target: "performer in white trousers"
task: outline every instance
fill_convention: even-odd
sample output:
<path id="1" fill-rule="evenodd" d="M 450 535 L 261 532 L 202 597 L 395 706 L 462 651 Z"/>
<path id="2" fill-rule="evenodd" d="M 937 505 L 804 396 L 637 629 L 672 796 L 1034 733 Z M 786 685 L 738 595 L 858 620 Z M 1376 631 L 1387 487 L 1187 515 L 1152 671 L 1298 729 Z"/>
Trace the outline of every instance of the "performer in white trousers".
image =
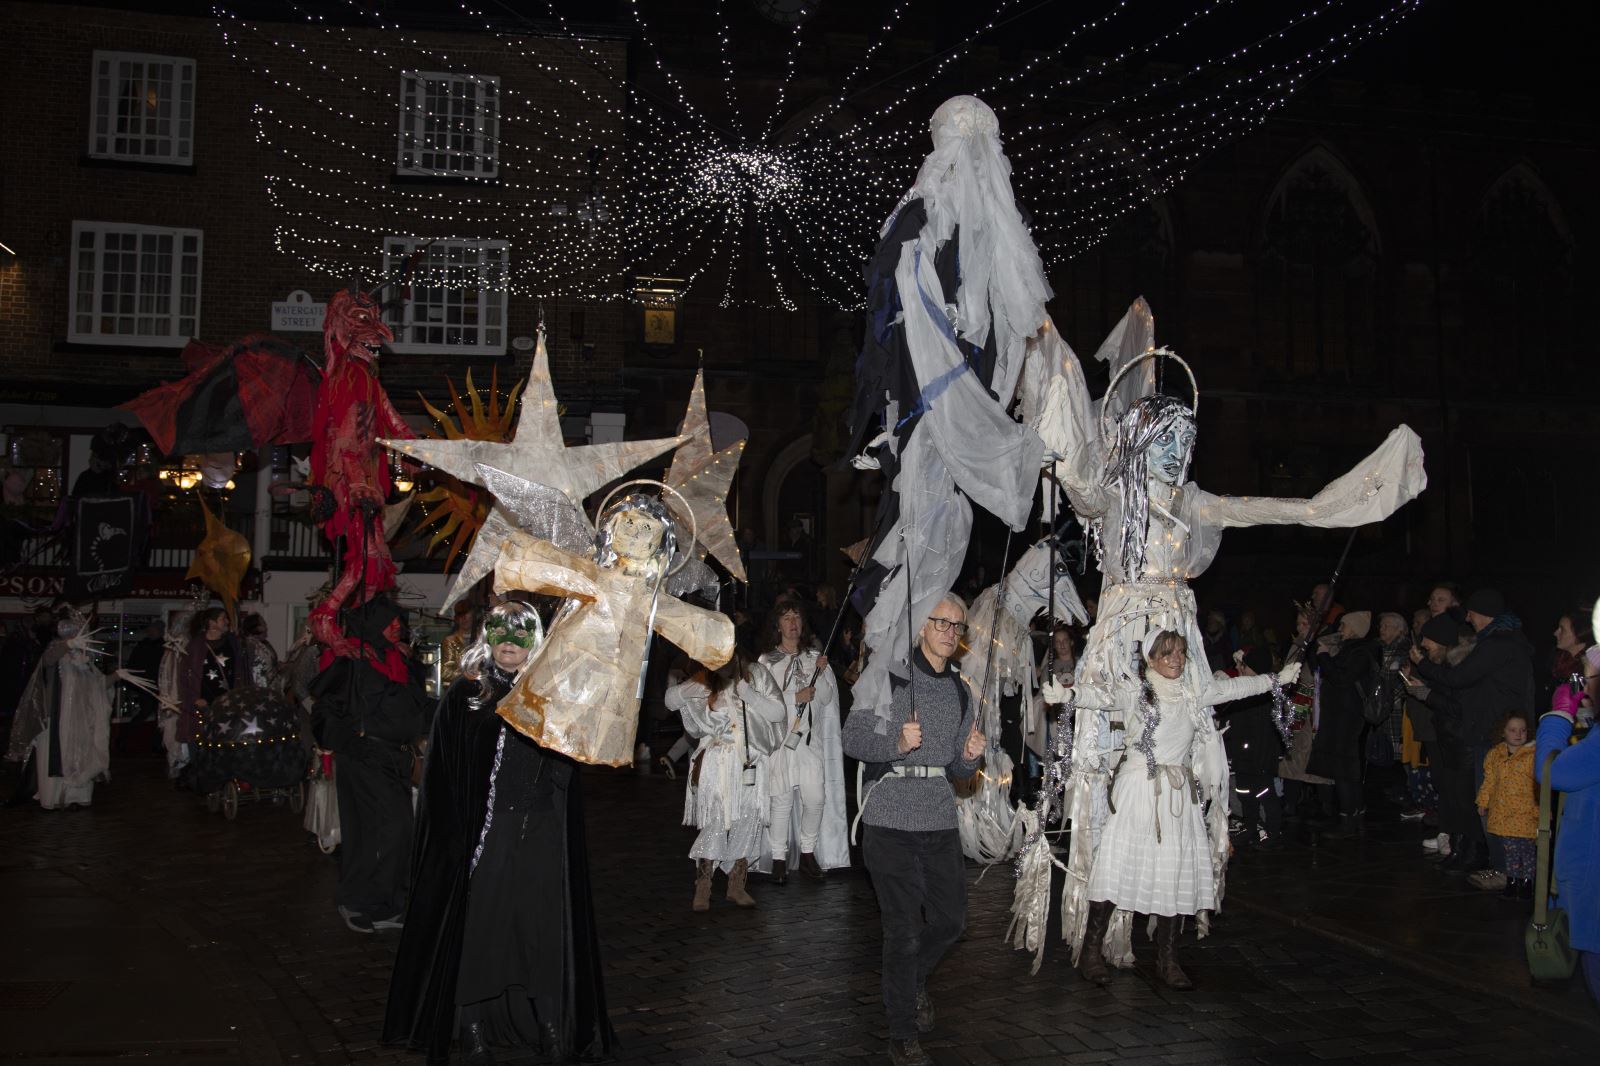
<path id="1" fill-rule="evenodd" d="M 736 650 L 733 659 L 718 671 L 701 671 L 665 690 L 666 708 L 681 714 L 687 736 L 698 742 L 690 763 L 690 778 L 685 800 L 684 823 L 700 829 L 688 855 L 696 864 L 696 884 L 692 907 L 696 912 L 709 910 L 713 875 L 719 867 L 727 877 L 726 899 L 744 908 L 756 905 L 746 890 L 747 872 L 766 850 L 765 821 L 769 800 L 766 778 L 768 756 L 782 744 L 789 718 L 784 702 L 768 670 Z"/>
<path id="2" fill-rule="evenodd" d="M 785 739 L 768 760 L 767 783 L 771 798 L 768 831 L 774 884 L 785 884 L 792 843 L 798 840 L 799 868 L 812 878 L 823 879 L 826 870 L 849 866 L 838 693 L 835 680 L 810 630 L 803 605 L 781 599 L 773 608 L 764 631 L 760 661 L 775 679 L 787 705 L 790 724 Z"/>

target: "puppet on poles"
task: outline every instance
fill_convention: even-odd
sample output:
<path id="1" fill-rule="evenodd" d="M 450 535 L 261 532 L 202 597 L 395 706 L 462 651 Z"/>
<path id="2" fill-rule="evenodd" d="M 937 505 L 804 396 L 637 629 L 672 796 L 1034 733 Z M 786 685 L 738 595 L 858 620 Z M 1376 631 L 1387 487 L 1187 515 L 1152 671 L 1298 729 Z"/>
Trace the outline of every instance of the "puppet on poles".
<path id="1" fill-rule="evenodd" d="M 1374 453 L 1308 500 L 1218 496 L 1188 480 L 1200 394 L 1189 365 L 1170 351 L 1153 347 L 1154 318 L 1141 298 L 1095 354 L 1111 371 L 1111 386 L 1099 400 L 1090 397 L 1079 361 L 1052 326 L 1043 330 L 1031 348 L 1022 390 L 1024 411 L 1055 456 L 1054 477 L 1093 538 L 1103 576 L 1098 612 L 1077 667 L 1075 692 L 1046 686 L 1047 701 L 1076 704 L 1064 718 L 1042 801 L 1061 802 L 1074 834 L 1062 901 L 1062 933 L 1079 953 L 1089 940 L 1112 966 L 1131 966 L 1131 911 L 1118 904 L 1114 916 L 1090 907 L 1108 898 L 1090 894 L 1097 865 L 1127 863 L 1127 856 L 1098 846 L 1112 813 L 1111 784 L 1118 773 L 1135 772 L 1161 782 L 1151 737 L 1111 727 L 1136 720 L 1151 722 L 1144 661 L 1152 640 L 1167 631 L 1185 638 L 1189 652 L 1180 675 L 1170 680 L 1166 702 L 1193 715 L 1197 732 L 1183 771 L 1211 806 L 1206 826 L 1207 891 L 1195 912 L 1200 935 L 1207 932 L 1209 911 L 1221 903 L 1228 852 L 1225 787 L 1228 765 L 1208 708 L 1223 699 L 1197 651 L 1203 644 L 1191 583 L 1214 561 L 1224 529 L 1263 525 L 1346 528 L 1383 520 L 1426 486 L 1420 440 L 1407 426 L 1398 426 Z M 1040 951 L 1049 875 L 1048 842 L 1041 835 L 1049 811 L 1041 808 L 1024 851 L 1014 904 L 1016 946 Z M 1158 386 L 1165 366 L 1174 384 L 1188 385 L 1188 398 L 1164 394 Z"/>
<path id="2" fill-rule="evenodd" d="M 880 243 L 868 266 L 868 328 L 858 363 L 851 450 L 865 448 L 852 462 L 860 469 L 883 469 L 886 483 L 876 530 L 855 586 L 870 657 L 853 689 L 854 709 L 888 715 L 892 676 L 909 677 L 913 635 L 956 581 L 967 549 L 974 501 L 1019 531 L 1026 525 L 1046 448 L 1035 430 L 1014 420 L 1008 411 L 1022 370 L 1026 344 L 1046 320 L 1045 302 L 1051 294 L 1037 250 L 1016 203 L 995 113 L 975 96 L 955 96 L 939 106 L 929 123 L 933 146 L 910 189 L 880 231 Z"/>
<path id="3" fill-rule="evenodd" d="M 337 615 L 345 605 L 358 606 L 395 586 L 396 567 L 390 555 L 385 535 L 383 506 L 392 483 L 379 438 L 410 439 L 415 436 L 393 406 L 377 377 L 379 346 L 394 340 L 373 294 L 361 292 L 354 284 L 331 297 L 324 320 L 325 368 L 314 412 L 311 463 L 312 484 L 321 490 L 314 513 L 340 560 L 333 590 L 312 611 L 307 622 L 314 637 L 335 656 L 360 657 L 363 649 L 342 632 Z"/>

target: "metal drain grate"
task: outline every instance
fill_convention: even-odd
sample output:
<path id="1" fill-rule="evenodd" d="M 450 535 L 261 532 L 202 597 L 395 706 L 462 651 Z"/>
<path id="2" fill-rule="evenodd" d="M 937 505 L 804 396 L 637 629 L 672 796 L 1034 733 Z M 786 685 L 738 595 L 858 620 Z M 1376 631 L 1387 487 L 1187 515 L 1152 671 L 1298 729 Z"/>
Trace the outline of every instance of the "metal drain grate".
<path id="1" fill-rule="evenodd" d="M 0 1011 L 33 1010 L 45 1007 L 55 999 L 70 986 L 70 982 L 62 981 L 0 981 Z"/>

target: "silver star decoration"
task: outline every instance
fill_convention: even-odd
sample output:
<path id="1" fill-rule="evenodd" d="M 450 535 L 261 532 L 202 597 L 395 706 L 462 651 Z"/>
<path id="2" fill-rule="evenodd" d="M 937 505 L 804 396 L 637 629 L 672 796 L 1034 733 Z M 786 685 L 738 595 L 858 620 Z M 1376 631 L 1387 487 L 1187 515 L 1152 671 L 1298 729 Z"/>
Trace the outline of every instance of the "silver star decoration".
<path id="1" fill-rule="evenodd" d="M 263 732 L 255 716 L 243 720 L 244 724 L 244 728 L 239 732 L 239 737 L 258 735 Z"/>
<path id="2" fill-rule="evenodd" d="M 215 681 L 220 679 L 221 675 L 214 670 L 207 670 L 207 679 Z"/>
<path id="3" fill-rule="evenodd" d="M 544 334 L 540 333 L 514 436 L 510 443 L 468 440 L 381 440 L 382 445 L 446 472 L 464 482 L 479 483 L 478 463 L 560 491 L 580 510 L 586 497 L 629 471 L 683 443 L 682 437 L 567 447 L 561 432 L 558 407 L 550 376 Z M 512 528 L 512 519 L 497 503 L 476 536 L 468 557 L 442 604 L 446 609 L 495 568 L 504 540 Z"/>
<path id="4" fill-rule="evenodd" d="M 688 407 L 678 432 L 687 438 L 675 454 L 665 482 L 683 496 L 694 517 L 699 548 L 719 561 L 737 581 L 746 581 L 747 577 L 727 511 L 726 498 L 746 443 L 743 439 L 718 452 L 713 452 L 709 421 L 704 394 L 703 369 L 697 372 Z"/>

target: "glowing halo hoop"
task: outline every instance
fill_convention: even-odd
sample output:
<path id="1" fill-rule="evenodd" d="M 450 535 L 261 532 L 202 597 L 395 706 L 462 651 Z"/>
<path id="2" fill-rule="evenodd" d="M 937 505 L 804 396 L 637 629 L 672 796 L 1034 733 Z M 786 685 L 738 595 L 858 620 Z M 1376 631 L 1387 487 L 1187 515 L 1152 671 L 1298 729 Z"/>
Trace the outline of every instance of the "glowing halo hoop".
<path id="1" fill-rule="evenodd" d="M 633 486 L 641 485 L 657 487 L 677 498 L 682 508 L 682 516 L 687 519 L 691 534 L 687 544 L 678 546 L 681 560 L 668 568 L 667 576 L 680 572 L 694 554 L 693 544 L 697 543 L 697 524 L 686 500 L 679 491 L 662 482 L 650 479 L 634 479 L 619 484 L 603 499 L 596 513 L 597 522 L 617 494 Z"/>
<path id="2" fill-rule="evenodd" d="M 1177 362 L 1185 371 L 1190 381 L 1192 394 L 1191 415 L 1197 417 L 1199 402 L 1199 392 L 1196 378 L 1189 364 L 1178 354 L 1166 347 L 1158 347 L 1149 349 L 1123 366 L 1113 377 L 1104 395 L 1100 413 L 1100 425 L 1103 440 L 1110 437 L 1112 430 L 1106 423 L 1106 415 L 1109 409 L 1104 399 L 1109 399 L 1124 376 L 1130 370 L 1144 361 L 1157 358 L 1165 358 Z"/>

